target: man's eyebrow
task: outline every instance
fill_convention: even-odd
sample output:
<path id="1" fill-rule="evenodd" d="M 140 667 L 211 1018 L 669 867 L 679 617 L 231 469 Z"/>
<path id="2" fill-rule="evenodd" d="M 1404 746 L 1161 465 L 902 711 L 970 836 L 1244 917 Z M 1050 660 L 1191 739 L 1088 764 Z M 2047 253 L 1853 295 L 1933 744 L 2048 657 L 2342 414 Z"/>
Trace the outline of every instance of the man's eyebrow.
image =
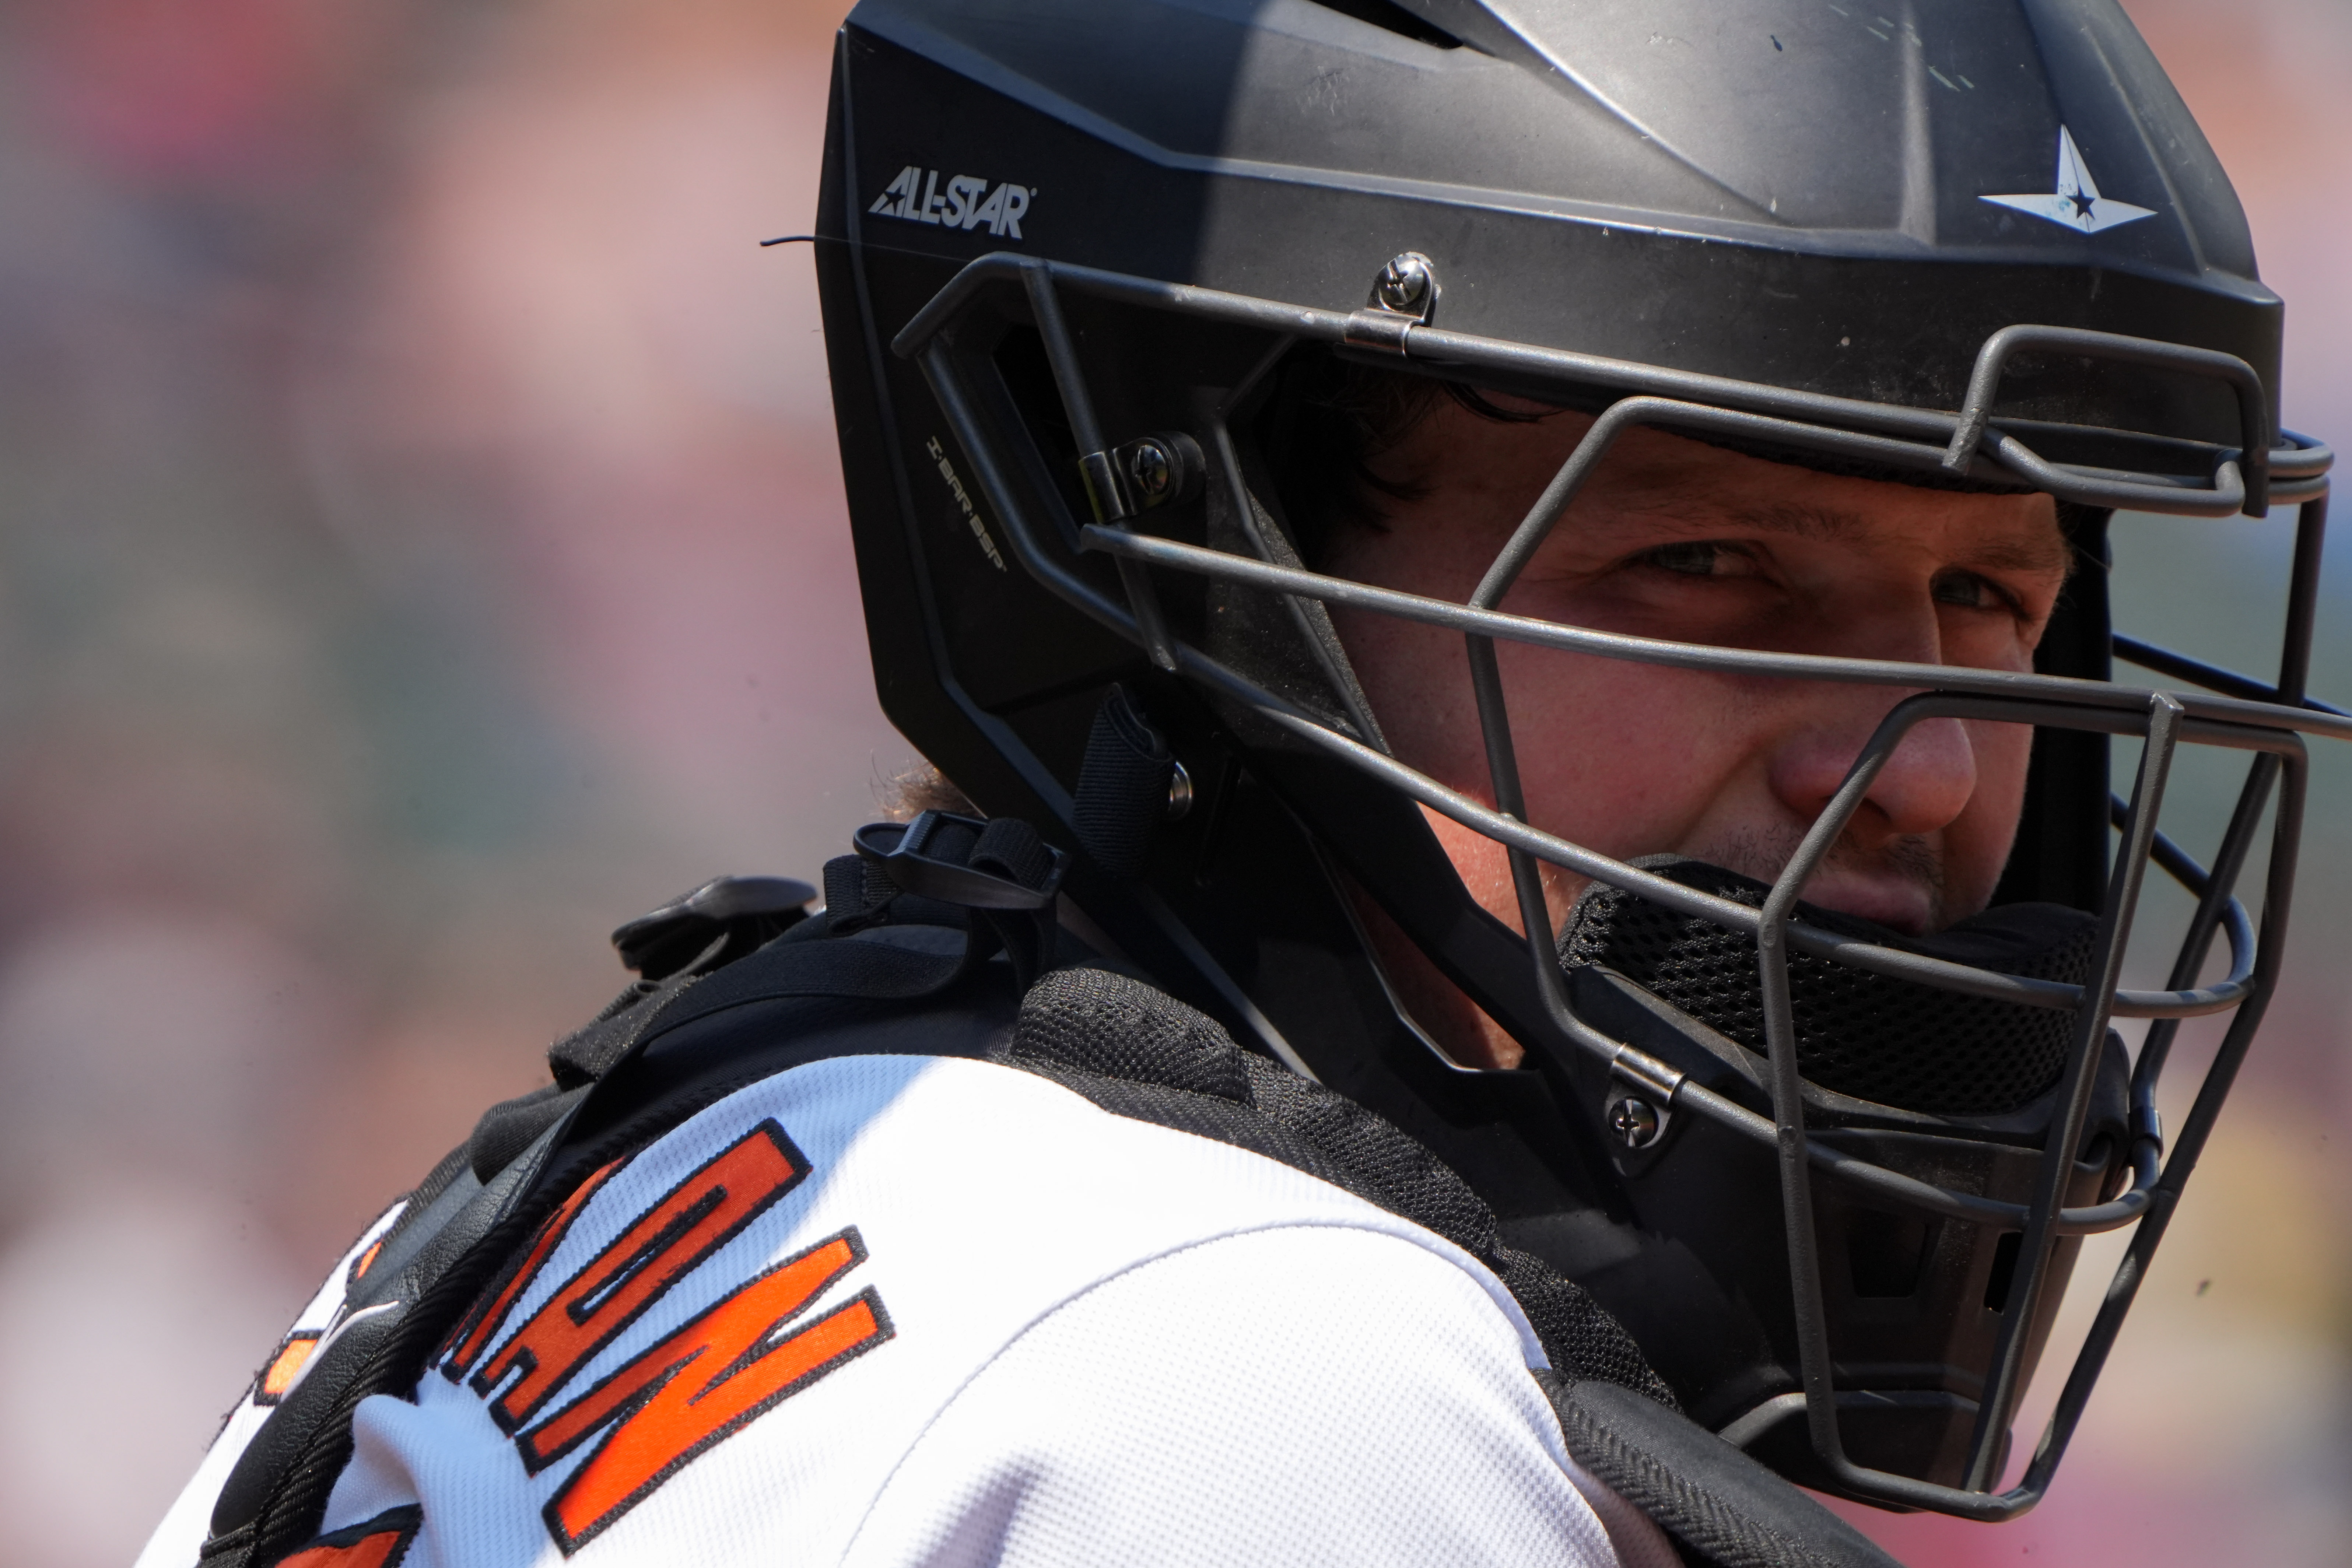
<path id="1" fill-rule="evenodd" d="M 2045 528 L 2034 528 L 2021 534 L 2007 531 L 1972 544 L 1954 564 L 2000 571 L 2071 574 L 2074 550 L 2053 522 Z M 1758 530 L 1809 539 L 1841 541 L 1867 537 L 1876 527 L 1865 515 L 1853 511 L 1797 505 L 1732 505 L 1724 510 L 1732 521 Z"/>
<path id="2" fill-rule="evenodd" d="M 1874 530 L 1868 519 L 1853 512 L 1799 505 L 1732 505 L 1724 510 L 1734 521 L 1758 530 L 1811 539 L 1845 540 L 1864 537 Z"/>
<path id="3" fill-rule="evenodd" d="M 2005 537 L 1985 542 L 1983 548 L 1970 552 L 1968 563 L 2000 570 L 2054 573 L 2063 575 L 2070 574 L 2074 564 L 2074 549 L 2054 525 L 2046 531 L 2037 531 L 2028 538 Z"/>
<path id="4" fill-rule="evenodd" d="M 1811 539 L 1845 540 L 1864 537 L 1873 531 L 1871 521 L 1861 513 L 1789 503 L 1762 503 L 1710 499 L 1696 508 L 1679 496 L 1654 503 L 1627 505 L 1625 511 L 1646 521 L 1665 522 L 1698 539 L 1726 525 Z"/>

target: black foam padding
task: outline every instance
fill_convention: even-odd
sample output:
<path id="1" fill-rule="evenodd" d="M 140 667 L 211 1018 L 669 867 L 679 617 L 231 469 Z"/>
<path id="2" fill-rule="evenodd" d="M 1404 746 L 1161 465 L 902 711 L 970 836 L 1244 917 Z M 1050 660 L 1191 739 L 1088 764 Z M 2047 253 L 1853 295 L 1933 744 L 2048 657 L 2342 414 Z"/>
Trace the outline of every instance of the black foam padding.
<path id="1" fill-rule="evenodd" d="M 2056 1084 L 2069 1051 L 2073 1013 L 1985 999 L 1878 975 L 1790 948 L 1790 983 L 1799 1063 L 1805 1078 L 1822 1088 L 1895 1108 L 1941 1115 L 1999 1115 L 2024 1107 Z M 1766 1047 L 1758 952 L 1753 937 L 1595 882 L 1572 910 L 1559 946 L 1565 965 L 1603 964 L 1742 1046 L 1762 1054 Z M 2095 918 L 2061 904 L 2026 903 L 1991 909 L 1930 937 L 1912 940 L 1866 920 L 1799 904 L 1799 920 L 1842 935 L 2000 973 L 2080 984 L 2088 977 L 2096 938 Z M 1759 908 L 1769 889 L 1755 879 L 1697 861 L 1654 856 L 1633 864 L 1701 891 Z"/>
<path id="2" fill-rule="evenodd" d="M 347 1422 L 345 1401 L 351 1378 L 385 1344 L 394 1340 L 404 1308 L 352 1321 L 313 1355 L 320 1357 L 255 1433 L 225 1479 L 215 1499 L 208 1534 L 224 1537 L 247 1526 L 265 1533 L 267 1510 L 280 1489 L 282 1479 L 300 1467 L 323 1431 L 331 1434 L 339 1415 Z M 316 1532 L 314 1520 L 292 1532 L 300 1537 Z M 341 1434 L 346 1456 L 350 1442 L 347 1424 Z"/>

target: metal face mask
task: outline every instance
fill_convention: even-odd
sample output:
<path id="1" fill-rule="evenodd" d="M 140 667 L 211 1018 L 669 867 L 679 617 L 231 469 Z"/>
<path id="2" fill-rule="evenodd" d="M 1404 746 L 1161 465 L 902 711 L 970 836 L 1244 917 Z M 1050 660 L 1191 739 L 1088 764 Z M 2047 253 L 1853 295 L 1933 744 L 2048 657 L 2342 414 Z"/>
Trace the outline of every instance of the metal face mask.
<path id="1" fill-rule="evenodd" d="M 1183 821 L 1133 866 L 1090 854 L 1068 884 L 1077 914 L 1241 1036 L 1405 1123 L 1628 1325 L 1694 1418 L 1803 1482 L 1886 1505 L 2005 1520 L 2042 1496 L 2277 982 L 2305 783 L 2305 734 L 2352 738 L 2352 721 L 2304 697 L 2330 454 L 2274 425 L 2277 301 L 2212 258 L 2236 243 L 2201 141 L 2171 170 L 2164 212 L 2086 160 L 2090 125 L 2179 108 L 2112 6 L 1931 7 L 1906 14 L 1901 72 L 1828 23 L 1754 53 L 1700 52 L 1727 96 L 1703 113 L 1590 6 L 1525 24 L 1471 5 L 1149 8 L 1150 16 L 870 4 L 845 29 L 817 249 L 877 682 L 893 720 L 982 803 L 1085 846 L 1082 735 L 1114 681 L 1138 691 L 1181 765 Z M 2089 570 L 2032 674 L 1757 651 L 1603 633 L 1497 607 L 1616 440 L 1643 426 L 1838 472 L 2058 497 Z M 1889 688 L 1886 715 L 1770 885 L 1685 860 L 1613 860 L 1529 822 L 1497 642 L 1756 679 Z M 1462 603 L 1315 571 L 1282 514 L 1272 407 L 1287 365 L 1332 354 L 1592 411 L 1594 423 Z M 1802 892 L 1911 729 L 1948 718 L 2034 727 L 2034 773 L 2009 877 L 1987 914 L 1920 940 L 1804 905 Z M 2301 508 L 2276 681 L 2231 674 L 2108 631 L 2101 538 L 2111 510 L 2255 517 Z M 1492 805 L 1414 769 L 1391 752 L 1329 620 L 1329 605 L 1442 627 L 1465 637 Z M 1525 1070 L 1479 1074 L 1450 1063 L 1383 991 L 1378 1031 L 1335 1024 L 1371 966 L 1347 888 L 1359 889 L 1528 1051 Z M 2083 1237 L 2128 1226 L 2134 1239 L 2023 1476 L 2002 1491 L 2011 1428 Z M 2245 780 L 2209 868 L 2158 831 L 2168 779 L 2184 745 L 2244 752 Z M 2197 901 L 2163 990 L 2123 987 L 2124 960 L 2151 864 Z M 1527 940 L 1475 907 L 1420 815 L 1430 810 L 1505 847 Z M 1580 152 L 1592 188 L 1501 196 L 1485 113 Z M 2179 1020 L 2224 1013 L 2229 1033 L 2168 1149 L 2154 1100 Z M 1789 129 L 1769 104 L 1836 79 L 1892 114 L 1892 174 L 1857 125 Z M 2022 52 L 2058 158 L 2046 195 L 2005 168 L 2021 100 L 1993 68 Z M 1327 126 L 1271 111 L 1322 62 L 1386 91 L 1384 124 L 1344 100 Z M 947 174 L 899 149 L 950 125 L 976 131 L 956 156 L 1034 176 Z M 1675 171 L 1588 117 L 1594 103 L 1683 134 Z M 1540 880 L 1546 862 L 1591 881 L 1557 931 Z M 1145 68 L 1215 95 L 1221 118 L 1192 115 Z M 2137 741 L 2137 776 L 2111 797 L 2105 746 Z M 2108 679 L 2110 652 L 2196 691 Z M 1801 84 L 1769 75 L 1793 43 L 1808 50 Z M 2262 856 L 2260 918 L 2232 891 Z M 1675 184 L 1711 156 L 1717 196 Z M 1937 172 L 1976 152 L 1978 190 Z M 1757 163 L 1773 137 L 1800 179 Z M 1360 122 L 1420 138 L 1350 142 Z M 2134 1052 L 2109 1025 L 2152 1020 Z"/>

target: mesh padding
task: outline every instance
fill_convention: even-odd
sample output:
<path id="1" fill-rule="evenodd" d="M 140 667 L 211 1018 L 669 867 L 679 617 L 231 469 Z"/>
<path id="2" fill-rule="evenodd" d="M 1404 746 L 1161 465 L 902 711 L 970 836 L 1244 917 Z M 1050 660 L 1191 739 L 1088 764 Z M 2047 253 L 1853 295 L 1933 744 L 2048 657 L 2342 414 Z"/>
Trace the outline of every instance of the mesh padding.
<path id="1" fill-rule="evenodd" d="M 1041 977 L 1025 996 L 1007 1058 L 1087 1095 L 1107 1110 L 1246 1147 L 1313 1174 L 1450 1240 L 1493 1269 L 1521 1304 L 1553 1364 L 1568 1379 L 1608 1381 L 1673 1409 L 1680 1406 L 1629 1334 L 1583 1289 L 1539 1259 L 1500 1244 L 1494 1214 L 1483 1200 L 1432 1152 L 1373 1112 L 1239 1047 L 1216 1022 L 1140 982 L 1102 970 L 1058 970 Z"/>
<path id="2" fill-rule="evenodd" d="M 1234 1049 L 1249 1072 L 1255 1104 L 1263 1114 L 1295 1130 L 1348 1173 L 1349 1189 L 1393 1213 L 1405 1215 L 1477 1257 L 1490 1259 L 1501 1247 L 1494 1215 L 1485 1202 L 1433 1152 L 1372 1111 L 1292 1073 L 1268 1059 Z"/>
<path id="3" fill-rule="evenodd" d="M 1572 1384 L 1556 1375 L 1537 1374 L 1558 1414 L 1568 1447 L 1580 1463 L 1674 1535 L 1688 1562 L 1759 1568 L 1901 1568 L 1896 1560 L 1812 1500 L 1729 1444 L 1691 1423 L 1674 1419 L 1599 1382 Z"/>
<path id="4" fill-rule="evenodd" d="M 1024 997 L 1012 1053 L 1014 1059 L 1036 1058 L 1115 1079 L 1159 1085 L 1247 1105 L 1254 1103 L 1240 1050 L 1214 1021 L 1138 981 L 1103 970 L 1074 967 L 1043 975 Z"/>
<path id="5" fill-rule="evenodd" d="M 2058 1082 L 2074 1026 L 2072 1013 L 1979 998 L 1877 975 L 1790 949 L 1790 977 L 1799 1064 L 1806 1079 L 1823 1088 L 1885 1105 L 1933 1114 L 2000 1114 L 2021 1108 Z M 1741 1045 L 1760 1053 L 1766 1049 L 1757 948 L 1751 937 L 1595 882 L 1580 900 L 1559 942 L 1565 965 L 1604 964 Z M 2082 984 L 2089 973 L 2097 929 L 2093 916 L 2063 906 L 2032 902 L 1990 910 L 1930 938 L 1910 940 L 1865 920 L 1800 905 L 1800 918 L 1809 924 L 1884 945 L 2025 977 Z M 1698 862 L 1658 856 L 1634 864 L 1700 890 L 1759 908 L 1769 889 L 1752 879 Z"/>

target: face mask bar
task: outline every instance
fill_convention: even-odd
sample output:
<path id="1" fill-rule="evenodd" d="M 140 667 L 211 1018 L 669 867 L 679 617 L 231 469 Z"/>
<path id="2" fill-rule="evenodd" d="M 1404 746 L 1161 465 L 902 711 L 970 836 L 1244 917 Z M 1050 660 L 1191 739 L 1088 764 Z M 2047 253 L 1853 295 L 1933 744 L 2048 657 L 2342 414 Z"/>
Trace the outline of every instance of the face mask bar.
<path id="1" fill-rule="evenodd" d="M 1776 1152 L 1800 1352 L 1807 1430 L 1822 1463 L 1855 1496 L 1987 1521 L 2016 1518 L 2043 1496 L 2278 981 L 2306 785 L 2304 733 L 2352 740 L 2352 718 L 2304 698 L 2326 510 L 2327 448 L 2291 434 L 2273 448 L 2261 380 L 2243 362 L 2206 350 L 2069 329 L 2011 325 L 1987 340 L 1958 415 L 1838 398 L 1447 332 L 1379 310 L 1343 314 L 997 253 L 972 261 L 900 331 L 893 350 L 919 363 L 1019 561 L 1040 584 L 1180 675 L 1505 847 L 1525 931 L 1552 930 L 1538 865 L 1546 862 L 1754 938 L 1764 998 L 1769 1120 L 1591 1026 L 1570 1005 L 1564 972 L 1548 942 L 1526 942 L 1544 1010 L 1565 1041 L 1649 1091 L 1660 1115 L 1701 1115 Z M 1619 435 L 1648 426 L 2030 487 L 2082 504 L 2212 517 L 2300 505 L 2280 678 L 2275 687 L 2119 636 L 2118 656 L 2210 692 L 2187 695 L 2072 678 L 1681 644 L 1558 625 L 1496 608 Z M 1381 349 L 1471 377 L 1596 386 L 1622 394 L 1600 415 L 1465 605 L 1370 586 L 1285 564 L 1244 521 L 1258 560 L 1135 531 L 1136 508 L 1101 431 L 1060 300 L 1062 289 L 1269 333 L 1274 346 L 1223 404 L 1229 413 L 1295 344 Z M 1912 691 L 1891 708 L 1759 909 L 1705 893 L 1557 838 L 1528 822 L 1494 641 L 1497 640 L 1698 671 L 1897 687 Z M 1931 717 L 2018 723 L 2141 738 L 2133 793 L 2112 803 L 2121 841 L 2097 926 L 2091 979 L 2082 985 L 1994 973 L 1843 936 L 1796 919 L 1799 895 L 1910 729 Z M 2030 1204 L 2006 1203 L 1923 1182 L 1808 1136 L 1789 981 L 1789 949 L 1937 989 L 2074 1013 L 2073 1041 Z M 1811 1184 L 1824 1178 L 1909 1211 L 2022 1233 L 2011 1300 L 1979 1402 L 1963 1487 L 1858 1467 L 1846 1457 L 1838 1424 Z M 1496 804 L 1492 809 L 1389 756 L 1365 714 L 1349 735 L 1171 635 L 1150 575 L 1159 566 L 1269 592 L 1292 605 L 1345 604 L 1464 633 Z M 2010 358 L 2037 349 L 2206 377 L 2235 393 L 2243 444 L 2206 450 L 2210 479 L 2051 462 L 1990 414 Z M 1097 521 L 1078 530 L 1082 546 L 1114 556 L 1127 605 L 1114 603 L 1054 557 L 963 377 L 949 330 L 979 296 L 1008 283 L 1022 289 L 1043 342 Z M 2138 1224 L 2020 1484 L 1992 1493 L 2055 1245 Z M 2103 1044 L 2113 1018 L 2153 1020 L 2132 1071 L 2129 1187 L 2101 1204 L 2064 1205 Z M 2210 874 L 2157 828 L 2172 760 L 2182 742 L 2254 753 Z M 2147 864 L 2153 859 L 2198 900 L 2163 991 L 2117 985 Z M 2235 1011 L 2168 1160 L 2156 1113 L 2155 1090 L 2181 1019 Z M 2233 891 L 2273 795 L 2277 796 L 2259 936 Z M 1213 475 L 1252 513 L 1223 415 L 1209 430 Z M 2231 952 L 2225 977 L 2196 985 L 2217 935 Z"/>

